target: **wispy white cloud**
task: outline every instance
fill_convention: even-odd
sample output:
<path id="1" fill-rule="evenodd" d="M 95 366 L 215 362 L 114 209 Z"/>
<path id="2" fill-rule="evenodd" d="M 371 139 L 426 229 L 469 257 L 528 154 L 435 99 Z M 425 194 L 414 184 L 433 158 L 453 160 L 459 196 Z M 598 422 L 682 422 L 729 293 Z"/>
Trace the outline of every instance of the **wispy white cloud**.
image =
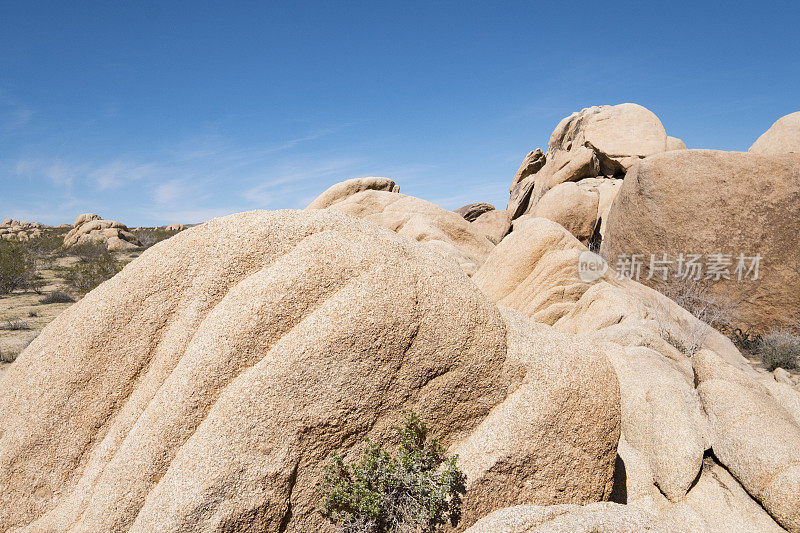
<path id="1" fill-rule="evenodd" d="M 25 126 L 30 123 L 32 118 L 34 115 L 34 111 L 27 107 L 19 107 L 11 111 L 3 122 L 2 128 L 7 131 L 12 131 Z"/>
<path id="2" fill-rule="evenodd" d="M 88 177 L 97 184 L 100 190 L 114 189 L 124 185 L 132 181 L 137 181 L 143 179 L 154 178 L 160 175 L 164 175 L 165 171 L 159 164 L 153 163 L 144 163 L 120 159 L 106 163 L 92 170 L 88 173 Z"/>
<path id="3" fill-rule="evenodd" d="M 101 205 L 108 205 L 112 211 L 103 216 L 116 217 L 129 224 L 160 223 L 181 221 L 181 216 L 191 217 L 185 221 L 196 222 L 197 218 L 256 208 L 302 207 L 297 203 L 324 190 L 327 182 L 362 175 L 367 166 L 361 157 L 326 154 L 314 141 L 339 130 L 333 127 L 314 130 L 306 134 L 271 143 L 243 146 L 219 135 L 208 135 L 187 139 L 153 150 L 147 154 L 121 154 L 109 159 L 83 159 L 74 157 L 28 156 L 0 163 L 0 172 L 28 182 L 30 186 L 17 185 L 16 206 L 37 214 L 48 211 L 32 207 L 37 187 L 55 187 L 46 197 L 66 205 L 65 198 L 78 199 L 70 204 L 70 209 L 99 210 Z M 38 220 L 55 222 L 54 217 L 62 217 L 61 210 L 52 211 Z M 68 221 L 78 214 L 70 212 Z"/>
<path id="4" fill-rule="evenodd" d="M 246 200 L 259 204 L 264 207 L 276 206 L 276 202 L 291 194 L 295 194 L 310 182 L 323 182 L 327 179 L 336 176 L 338 181 L 345 178 L 354 177 L 352 172 L 357 172 L 364 165 L 364 161 L 358 158 L 333 158 L 325 160 L 309 160 L 304 158 L 289 162 L 283 161 L 263 174 L 267 179 L 261 180 L 255 185 L 243 191 L 241 196 Z"/>
<path id="5" fill-rule="evenodd" d="M 29 159 L 19 159 L 14 166 L 13 172 L 16 176 L 31 179 L 44 178 L 50 181 L 54 185 L 64 188 L 70 188 L 75 180 L 84 174 L 86 170 L 85 165 L 66 162 L 60 159 L 51 160 L 45 159 Z"/>

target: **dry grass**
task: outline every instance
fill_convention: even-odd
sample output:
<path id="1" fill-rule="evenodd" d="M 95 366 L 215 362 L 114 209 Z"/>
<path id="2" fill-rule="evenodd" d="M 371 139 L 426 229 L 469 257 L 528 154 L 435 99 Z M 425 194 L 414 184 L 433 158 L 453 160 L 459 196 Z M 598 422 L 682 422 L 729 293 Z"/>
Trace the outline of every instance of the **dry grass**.
<path id="1" fill-rule="evenodd" d="M 663 338 L 678 350 L 690 356 L 700 349 L 709 333 L 708 325 L 725 334 L 730 334 L 734 331 L 732 319 L 736 304 L 735 302 L 723 301 L 712 294 L 708 283 L 702 280 L 686 280 L 676 279 L 660 285 L 657 289 L 681 307 L 690 313 L 699 321 L 682 328 L 677 328 L 675 322 L 666 306 L 662 306 L 657 310 L 656 315 L 660 334 Z"/>
<path id="2" fill-rule="evenodd" d="M 71 303 L 76 302 L 74 298 L 65 292 L 60 290 L 55 290 L 50 292 L 39 300 L 41 304 L 64 303 Z"/>
<path id="3" fill-rule="evenodd" d="M 756 345 L 756 351 L 762 360 L 767 370 L 772 371 L 778 368 L 795 371 L 800 370 L 800 336 L 793 331 L 785 330 L 773 332 L 760 337 Z"/>
<path id="4" fill-rule="evenodd" d="M 31 328 L 29 323 L 17 318 L 9 320 L 0 323 L 0 331 L 11 331 L 30 330 Z"/>

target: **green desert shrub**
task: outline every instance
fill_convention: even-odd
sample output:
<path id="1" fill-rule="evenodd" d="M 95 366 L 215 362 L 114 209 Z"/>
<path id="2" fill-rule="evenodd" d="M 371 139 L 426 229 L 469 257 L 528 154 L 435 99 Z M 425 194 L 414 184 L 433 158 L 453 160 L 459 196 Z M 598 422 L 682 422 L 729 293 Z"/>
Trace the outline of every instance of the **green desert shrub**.
<path id="1" fill-rule="evenodd" d="M 53 230 L 44 231 L 41 236 L 31 239 L 25 243 L 27 249 L 32 256 L 38 260 L 49 260 L 62 254 L 62 248 L 64 236 L 63 233 Z"/>
<path id="2" fill-rule="evenodd" d="M 19 290 L 37 290 L 42 285 L 37 275 L 35 262 L 24 245 L 14 241 L 0 241 L 0 296 Z"/>
<path id="3" fill-rule="evenodd" d="M 324 516 L 346 533 L 392 533 L 409 532 L 432 533 L 439 530 L 447 523 L 456 526 L 461 514 L 462 496 L 465 492 L 465 476 L 456 466 L 457 456 L 446 457 L 443 448 L 435 439 L 428 441 L 426 425 L 413 413 L 408 412 L 402 426 L 397 428 L 400 442 L 396 455 L 392 456 L 378 444 L 368 441 L 361 459 L 353 465 L 346 465 L 342 456 L 334 454 L 332 461 L 325 469 L 324 478 L 319 490 L 322 499 L 321 510 Z"/>
<path id="4" fill-rule="evenodd" d="M 772 371 L 779 367 L 790 370 L 796 370 L 800 369 L 800 337 L 792 332 L 788 331 L 779 331 L 766 334 L 760 337 L 757 346 L 757 351 L 768 370 Z"/>
<path id="5" fill-rule="evenodd" d="M 87 293 L 108 279 L 114 276 L 122 269 L 122 265 L 103 247 L 103 252 L 96 257 L 90 256 L 81 258 L 77 263 L 67 269 L 64 275 L 65 280 L 69 288 L 73 291 L 79 294 L 83 294 Z"/>

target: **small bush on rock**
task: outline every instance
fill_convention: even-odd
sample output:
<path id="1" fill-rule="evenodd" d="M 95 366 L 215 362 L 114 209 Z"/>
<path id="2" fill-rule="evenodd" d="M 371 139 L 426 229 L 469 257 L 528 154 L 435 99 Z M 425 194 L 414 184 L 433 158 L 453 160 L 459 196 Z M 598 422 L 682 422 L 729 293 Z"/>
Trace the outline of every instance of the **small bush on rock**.
<path id="1" fill-rule="evenodd" d="M 435 440 L 427 440 L 427 426 L 413 413 L 407 413 L 403 427 L 396 428 L 400 438 L 400 445 L 394 458 L 378 444 L 369 441 L 360 461 L 350 466 L 346 465 L 342 457 L 335 454 L 331 463 L 326 468 L 320 491 L 322 498 L 322 514 L 346 533 L 397 533 L 406 532 L 433 533 L 449 522 L 456 526 L 461 514 L 461 497 L 465 492 L 465 476 L 456 466 L 457 456 L 445 457 L 443 447 Z"/>
<path id="2" fill-rule="evenodd" d="M 800 336 L 787 331 L 779 331 L 764 335 L 758 340 L 757 350 L 767 369 L 772 371 L 779 367 L 789 370 L 796 370 L 800 369 Z"/>
<path id="3" fill-rule="evenodd" d="M 712 294 L 710 285 L 706 281 L 698 280 L 683 280 L 675 279 L 657 286 L 659 291 L 697 318 L 699 322 L 690 325 L 683 331 L 678 331 L 672 314 L 666 306 L 659 305 L 654 314 L 661 336 L 674 347 L 685 354 L 691 356 L 701 347 L 708 333 L 707 329 L 702 323 L 706 324 L 725 334 L 729 334 L 733 331 L 732 318 L 736 303 L 721 300 Z"/>

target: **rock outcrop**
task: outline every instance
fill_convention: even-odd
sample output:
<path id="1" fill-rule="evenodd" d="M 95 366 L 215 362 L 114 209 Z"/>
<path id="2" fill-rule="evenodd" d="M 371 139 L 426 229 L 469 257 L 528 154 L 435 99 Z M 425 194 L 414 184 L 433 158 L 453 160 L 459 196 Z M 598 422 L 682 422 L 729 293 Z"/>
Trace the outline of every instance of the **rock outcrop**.
<path id="1" fill-rule="evenodd" d="M 711 278 L 708 294 L 730 309 L 732 323 L 746 331 L 757 332 L 793 325 L 800 305 L 800 291 L 788 289 L 800 286 L 800 272 L 797 267 L 797 252 L 800 244 L 800 154 L 771 155 L 705 150 L 672 151 L 649 157 L 629 171 L 611 210 L 602 246 L 603 255 L 612 260 L 620 256 L 632 257 L 635 253 L 642 264 L 640 281 L 658 287 L 663 285 L 663 270 L 656 271 L 649 281 L 651 255 L 671 262 L 671 276 L 677 275 L 681 256 L 686 262 L 691 254 L 698 254 L 699 274 L 691 272 L 691 277 Z"/>
<path id="2" fill-rule="evenodd" d="M 469 222 L 472 222 L 485 213 L 496 209 L 491 203 L 479 202 L 481 203 L 474 203 L 463 206 L 455 210 L 454 212 L 460 215 Z"/>
<path id="3" fill-rule="evenodd" d="M 686 145 L 681 139 L 669 136 L 667 136 L 667 146 L 666 151 L 683 150 L 687 149 Z"/>
<path id="4" fill-rule="evenodd" d="M 722 361 L 713 352 L 704 350 L 694 356 L 693 363 L 698 390 L 705 411 L 708 415 L 714 434 L 714 452 L 749 493 L 759 500 L 767 511 L 788 531 L 800 531 L 800 507 L 797 502 L 800 491 L 800 417 L 795 416 L 786 408 L 762 385 L 743 372 Z"/>
<path id="5" fill-rule="evenodd" d="M 492 252 L 472 280 L 498 304 L 516 308 L 532 319 L 599 345 L 614 367 L 620 383 L 622 426 L 615 485 L 610 500 L 640 509 L 666 523 L 678 523 L 682 529 L 694 531 L 780 531 L 780 526 L 797 532 L 793 510 L 799 493 L 796 483 L 796 435 L 800 427 L 800 394 L 791 387 L 753 370 L 731 341 L 658 292 L 626 278 L 617 279 L 612 270 L 597 271 L 593 279 L 582 278 L 577 265 L 585 260 L 586 248 L 565 229 L 552 221 L 540 218 L 522 221 Z M 712 353 L 717 375 L 736 376 L 738 390 L 729 382 L 705 386 L 706 364 L 699 366 L 706 353 Z M 761 421 L 746 413 L 773 411 Z M 774 422 L 774 430 L 765 428 Z"/>
<path id="6" fill-rule="evenodd" d="M 43 225 L 39 223 L 20 221 L 8 218 L 0 224 L 0 240 L 28 241 L 41 236 Z"/>
<path id="7" fill-rule="evenodd" d="M 686 149 L 680 138 L 668 137 L 658 117 L 642 106 L 627 103 L 614 106 L 597 106 L 584 109 L 563 119 L 552 133 L 546 154 L 538 148 L 527 155 L 512 181 L 510 200 L 507 208 L 513 220 L 527 214 L 554 219 L 575 233 L 585 244 L 595 232 L 602 236 L 608 211 L 619 186 L 615 181 L 623 177 L 632 164 L 642 158 L 669 150 Z M 579 184 L 579 188 L 564 185 L 573 182 Z M 591 183 L 583 184 L 586 179 L 591 179 Z"/>
<path id="8" fill-rule="evenodd" d="M 334 184 L 314 200 L 306 209 L 323 209 L 328 207 L 335 203 L 343 200 L 350 196 L 362 191 L 369 190 L 375 190 L 399 193 L 399 187 L 392 179 L 383 177 L 365 177 L 363 178 L 355 178 Z"/>
<path id="9" fill-rule="evenodd" d="M 53 321 L 2 376 L 0 394 L 0 530 L 53 531 L 333 531 L 317 511 L 317 486 L 330 453 L 360 454 L 365 436 L 384 443 L 395 438 L 392 430 L 406 409 L 416 410 L 443 445 L 458 451 L 471 482 L 462 528 L 489 511 L 535 499 L 555 503 L 593 503 L 609 495 L 620 421 L 618 386 L 603 352 L 572 336 L 533 324 L 518 311 L 501 310 L 452 264 L 429 247 L 365 221 L 331 210 L 252 212 L 215 219 L 156 244 Z M 365 195 L 393 193 L 366 190 Z"/>
<path id="10" fill-rule="evenodd" d="M 779 119 L 764 133 L 759 137 L 749 149 L 749 152 L 767 154 L 800 153 L 800 111 L 785 116 Z"/>
<path id="11" fill-rule="evenodd" d="M 642 532 L 665 533 L 679 533 L 686 531 L 681 527 L 676 527 L 662 522 L 642 510 L 628 506 L 605 502 L 585 506 L 569 505 L 540 506 L 536 505 L 521 505 L 496 511 L 483 518 L 465 532 L 468 533 L 635 533 Z"/>
<path id="12" fill-rule="evenodd" d="M 479 227 L 474 226 L 459 215 L 430 202 L 394 192 L 375 190 L 365 190 L 348 196 L 329 205 L 329 209 L 335 209 L 390 229 L 413 240 L 422 242 L 459 265 L 468 276 L 475 273 L 494 245 Z"/>
<path id="13" fill-rule="evenodd" d="M 142 246 L 135 234 L 131 233 L 125 225 L 117 221 L 105 220 L 98 215 L 91 213 L 78 215 L 73 225 L 73 229 L 64 237 L 64 249 L 80 244 L 89 243 L 104 243 L 109 251 L 126 251 Z"/>
<path id="14" fill-rule="evenodd" d="M 491 210 L 481 215 L 472 222 L 472 227 L 487 237 L 493 244 L 497 244 L 507 235 L 511 228 L 511 218 L 507 210 Z"/>
<path id="15" fill-rule="evenodd" d="M 178 232 L 182 231 L 186 229 L 186 226 L 182 224 L 178 223 L 172 223 L 164 228 L 165 231 L 172 232 Z"/>

